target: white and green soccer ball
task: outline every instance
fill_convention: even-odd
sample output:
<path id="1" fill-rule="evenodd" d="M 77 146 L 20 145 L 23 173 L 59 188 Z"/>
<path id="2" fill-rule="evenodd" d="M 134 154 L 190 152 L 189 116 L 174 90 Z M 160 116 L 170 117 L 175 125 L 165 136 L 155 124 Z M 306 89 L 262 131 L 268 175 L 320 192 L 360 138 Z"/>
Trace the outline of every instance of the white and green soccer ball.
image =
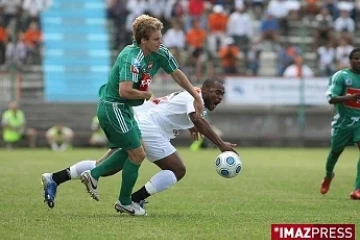
<path id="1" fill-rule="evenodd" d="M 215 165 L 217 173 L 221 176 L 227 178 L 232 178 L 239 174 L 241 171 L 242 167 L 242 163 L 239 155 L 238 155 L 234 152 L 230 151 L 226 151 L 221 153 L 217 156 L 217 157 L 215 161 Z"/>

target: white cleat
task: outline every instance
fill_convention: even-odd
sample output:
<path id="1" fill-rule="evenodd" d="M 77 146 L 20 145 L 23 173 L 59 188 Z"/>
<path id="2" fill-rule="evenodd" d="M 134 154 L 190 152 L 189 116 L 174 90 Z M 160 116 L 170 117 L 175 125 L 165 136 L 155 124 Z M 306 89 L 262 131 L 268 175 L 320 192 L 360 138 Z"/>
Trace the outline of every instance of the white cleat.
<path id="1" fill-rule="evenodd" d="M 88 193 L 89 193 L 91 197 L 97 201 L 99 201 L 99 194 L 97 190 L 98 181 L 94 178 L 91 175 L 90 170 L 86 170 L 80 175 L 80 179 L 83 184 L 84 184 L 86 188 Z"/>
<path id="2" fill-rule="evenodd" d="M 120 201 L 117 201 L 115 204 L 115 210 L 118 212 L 122 213 L 126 213 L 132 216 L 147 216 L 147 214 L 145 210 L 137 203 L 132 201 L 133 202 L 129 205 L 122 205 Z"/>

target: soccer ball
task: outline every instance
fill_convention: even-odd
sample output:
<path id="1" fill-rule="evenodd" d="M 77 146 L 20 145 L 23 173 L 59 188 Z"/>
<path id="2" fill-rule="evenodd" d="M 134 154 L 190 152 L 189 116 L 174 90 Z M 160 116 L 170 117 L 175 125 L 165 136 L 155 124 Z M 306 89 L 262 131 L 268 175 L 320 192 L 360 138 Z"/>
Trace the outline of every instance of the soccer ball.
<path id="1" fill-rule="evenodd" d="M 215 165 L 217 173 L 221 176 L 226 178 L 230 178 L 234 177 L 239 174 L 242 168 L 242 163 L 240 159 L 240 156 L 235 153 L 236 152 L 229 151 L 225 151 L 218 155 L 215 161 Z"/>

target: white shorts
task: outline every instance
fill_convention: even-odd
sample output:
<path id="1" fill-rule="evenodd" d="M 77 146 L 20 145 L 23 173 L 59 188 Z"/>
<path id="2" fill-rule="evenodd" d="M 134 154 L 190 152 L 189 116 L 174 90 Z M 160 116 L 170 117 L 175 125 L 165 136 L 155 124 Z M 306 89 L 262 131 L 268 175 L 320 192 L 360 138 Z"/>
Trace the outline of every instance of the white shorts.
<path id="1" fill-rule="evenodd" d="M 150 162 L 154 162 L 162 159 L 172 154 L 176 151 L 175 147 L 171 144 L 169 139 L 160 127 L 159 127 L 152 121 L 146 117 L 142 116 L 138 116 L 138 123 L 141 131 L 146 153 L 146 157 Z"/>

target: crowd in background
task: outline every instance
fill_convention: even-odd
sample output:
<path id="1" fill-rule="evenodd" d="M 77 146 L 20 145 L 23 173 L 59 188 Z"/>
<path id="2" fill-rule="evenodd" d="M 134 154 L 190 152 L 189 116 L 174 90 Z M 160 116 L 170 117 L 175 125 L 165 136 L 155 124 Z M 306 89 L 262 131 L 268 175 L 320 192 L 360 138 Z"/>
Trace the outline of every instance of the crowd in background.
<path id="1" fill-rule="evenodd" d="M 41 64 L 41 47 L 43 40 L 41 29 L 40 17 L 40 13 L 50 7 L 52 0 L 0 0 L 0 65 L 7 70 L 13 67 L 18 70 L 22 70 L 24 65 L 29 64 Z"/>
<path id="2" fill-rule="evenodd" d="M 260 57 L 263 51 L 263 42 L 270 42 L 272 46 L 271 51 L 277 55 L 277 76 L 293 77 L 302 74 L 309 76 L 317 75 L 328 76 L 338 69 L 342 68 L 348 64 L 347 56 L 355 44 L 355 31 L 360 15 L 360 1 L 332 0 L 175 0 L 107 0 L 108 8 L 108 17 L 114 22 L 115 28 L 113 49 L 119 50 L 131 41 L 131 23 L 136 16 L 145 13 L 161 19 L 164 23 L 164 45 L 171 49 L 176 58 L 183 67 L 188 68 L 200 80 L 205 69 L 210 75 L 219 65 L 224 74 L 259 75 Z M 316 68 L 311 68 L 305 63 L 303 55 L 306 50 L 301 49 L 299 42 L 291 42 L 291 25 L 296 22 L 306 26 L 310 31 L 312 39 L 312 47 L 307 51 L 316 53 L 317 60 Z"/>
<path id="3" fill-rule="evenodd" d="M 135 17 L 145 13 L 156 17 L 162 20 L 164 24 L 163 39 L 164 43 L 171 51 L 185 71 L 192 75 L 196 79 L 202 79 L 204 73 L 211 74 L 220 71 L 224 74 L 259 75 L 261 66 L 261 54 L 267 51 L 275 53 L 277 64 L 276 75 L 289 77 L 301 75 L 312 76 L 316 75 L 329 76 L 335 71 L 348 65 L 348 54 L 356 43 L 356 30 L 360 16 L 360 0 L 222 0 L 106 0 L 108 18 L 116 30 L 112 32 L 112 51 L 118 51 L 131 42 L 131 24 Z M 40 14 L 51 6 L 53 0 L 0 0 L 0 65 L 6 68 L 13 66 L 21 69 L 24 64 L 41 64 L 41 47 L 43 40 L 41 29 Z M 293 23 L 297 23 L 310 29 L 311 41 L 311 49 L 306 49 L 298 43 L 303 40 L 291 41 Z M 309 67 L 303 55 L 307 52 L 316 53 L 316 66 Z M 264 48 L 264 43 L 271 43 L 270 50 Z"/>

